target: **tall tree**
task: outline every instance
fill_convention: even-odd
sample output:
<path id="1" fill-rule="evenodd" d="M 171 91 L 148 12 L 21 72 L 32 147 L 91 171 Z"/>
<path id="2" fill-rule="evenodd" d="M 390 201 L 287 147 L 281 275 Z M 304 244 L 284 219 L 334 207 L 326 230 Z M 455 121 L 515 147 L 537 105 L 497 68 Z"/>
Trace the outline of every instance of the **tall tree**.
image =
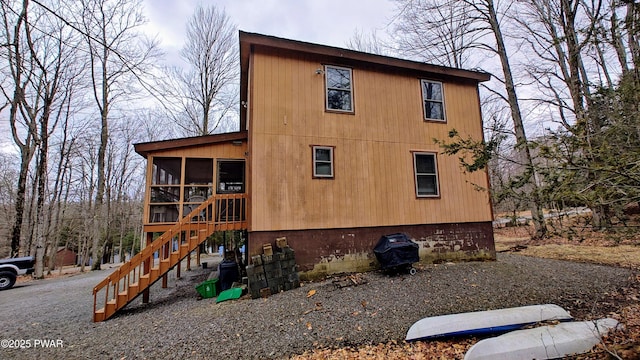
<path id="1" fill-rule="evenodd" d="M 633 20 L 623 11 L 629 11 L 630 6 L 623 6 L 617 1 L 582 1 L 564 0 L 558 1 L 529 0 L 521 2 L 519 14 L 513 17 L 522 32 L 519 36 L 528 51 L 535 56 L 536 61 L 530 61 L 525 68 L 533 84 L 544 90 L 536 96 L 538 104 L 548 107 L 548 117 L 557 123 L 559 128 L 550 132 L 551 136 L 540 141 L 545 150 L 541 153 L 556 167 L 560 162 L 572 169 L 577 162 L 582 163 L 580 175 L 572 184 L 590 184 L 574 190 L 582 195 L 578 201 L 565 187 L 558 186 L 558 180 L 572 177 L 571 173 L 561 174 L 551 167 L 543 169 L 548 188 L 547 192 L 556 201 L 561 194 L 574 204 L 587 205 L 592 211 L 592 224 L 598 228 L 607 228 L 610 224 L 611 215 L 610 199 L 602 196 L 605 192 L 595 190 L 601 188 L 601 169 L 609 165 L 613 157 L 603 156 L 602 134 L 613 135 L 610 131 L 613 126 L 608 117 L 603 118 L 594 114 L 607 114 L 607 101 L 616 98 L 609 93 L 613 90 L 615 74 L 626 74 L 635 67 L 626 54 L 633 54 L 634 36 L 624 36 L 633 30 Z M 625 82 L 634 77 L 624 76 Z"/>
<path id="2" fill-rule="evenodd" d="M 224 11 L 211 5 L 207 7 L 198 6 L 187 24 L 186 42 L 181 51 L 182 58 L 190 67 L 186 70 L 172 68 L 167 71 L 169 75 L 162 86 L 163 90 L 160 95 L 168 112 L 175 124 L 181 127 L 184 136 L 205 135 L 217 132 L 223 121 L 233 115 L 233 111 L 237 108 L 238 98 L 239 57 L 237 43 L 237 30 Z"/>
<path id="3" fill-rule="evenodd" d="M 97 157 L 97 182 L 94 206 L 92 213 L 94 221 L 92 239 L 92 269 L 100 269 L 101 248 L 100 244 L 109 210 L 105 206 L 107 151 L 109 140 L 109 126 L 112 121 L 114 107 L 120 102 L 131 101 L 135 94 L 133 85 L 137 83 L 141 75 L 152 65 L 152 61 L 158 56 L 157 44 L 147 39 L 138 29 L 145 23 L 142 13 L 142 0 L 82 0 L 77 3 L 81 7 L 75 12 L 78 16 L 77 27 L 81 29 L 88 49 L 90 77 L 92 82 L 93 98 L 100 116 L 100 139 Z"/>
<path id="4" fill-rule="evenodd" d="M 473 58 L 474 50 L 482 44 L 480 39 L 483 35 L 486 27 L 482 22 L 476 22 L 467 2 L 452 0 L 439 1 L 435 0 L 394 0 L 397 4 L 397 14 L 393 30 L 394 38 L 398 52 L 404 56 L 456 68 L 473 67 L 478 65 L 477 59 Z"/>
<path id="5" fill-rule="evenodd" d="M 7 41 L 7 46 L 3 46 L 3 58 L 6 62 L 9 74 L 6 76 L 12 80 L 2 84 L 2 93 L 9 102 L 9 122 L 13 140 L 20 152 L 20 167 L 16 191 L 14 222 L 12 226 L 11 237 L 11 257 L 19 256 L 26 199 L 28 174 L 30 165 L 36 150 L 37 127 L 33 118 L 22 116 L 22 106 L 26 99 L 27 89 L 32 79 L 33 73 L 30 69 L 35 65 L 29 60 L 28 51 L 24 41 L 24 29 L 28 7 L 18 1 L 10 2 L 0 2 L 3 19 L 3 38 Z"/>
<path id="6" fill-rule="evenodd" d="M 30 212 L 32 216 L 31 238 L 35 238 L 36 246 L 36 277 L 42 277 L 44 254 L 46 247 L 46 224 L 45 207 L 48 199 L 48 166 L 49 138 L 57 123 L 57 114 L 60 108 L 68 99 L 59 93 L 65 84 L 64 77 L 69 77 L 69 65 L 74 62 L 71 49 L 75 44 L 68 27 L 48 11 L 39 6 L 31 6 L 29 1 L 25 0 L 20 3 L 3 3 L 4 28 L 7 35 L 12 34 L 13 43 L 8 48 L 7 57 L 12 76 L 14 92 L 11 103 L 10 120 L 15 142 L 21 150 L 22 160 L 16 205 L 16 214 L 12 238 L 12 252 L 14 256 L 19 250 L 24 205 L 25 183 L 30 161 L 37 152 L 33 186 L 36 201 Z M 11 10 L 18 15 L 12 33 L 8 24 L 11 16 L 7 12 Z M 20 136 L 21 131 L 26 137 L 23 142 Z M 8 5 L 14 5 L 15 9 L 10 9 Z M 18 128 L 18 123 L 22 124 L 22 129 Z"/>

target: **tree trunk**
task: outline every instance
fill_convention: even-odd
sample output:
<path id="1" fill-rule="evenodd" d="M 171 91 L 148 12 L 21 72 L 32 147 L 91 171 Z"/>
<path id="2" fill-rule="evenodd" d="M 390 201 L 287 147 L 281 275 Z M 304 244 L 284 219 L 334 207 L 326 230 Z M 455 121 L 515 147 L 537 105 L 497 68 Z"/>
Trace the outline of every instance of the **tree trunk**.
<path id="1" fill-rule="evenodd" d="M 505 87 L 513 121 L 516 138 L 516 144 L 515 148 L 520 154 L 521 160 L 526 168 L 524 173 L 529 173 L 529 184 L 532 186 L 530 208 L 535 230 L 533 238 L 541 238 L 547 235 L 547 229 L 543 213 L 543 202 L 539 192 L 539 188 L 536 179 L 536 171 L 530 151 L 524 127 L 523 120 L 515 87 L 510 63 L 494 4 L 493 0 L 488 0 L 487 3 L 489 23 L 496 39 L 497 51 L 500 59 L 505 81 Z"/>
<path id="2" fill-rule="evenodd" d="M 21 158 L 21 162 L 15 202 L 15 216 L 14 223 L 12 227 L 11 238 L 11 257 L 15 257 L 19 256 L 20 252 L 21 233 L 24 217 L 24 212 L 26 200 L 26 185 L 28 174 L 28 168 L 31 161 L 32 155 L 26 154 L 22 150 Z"/>

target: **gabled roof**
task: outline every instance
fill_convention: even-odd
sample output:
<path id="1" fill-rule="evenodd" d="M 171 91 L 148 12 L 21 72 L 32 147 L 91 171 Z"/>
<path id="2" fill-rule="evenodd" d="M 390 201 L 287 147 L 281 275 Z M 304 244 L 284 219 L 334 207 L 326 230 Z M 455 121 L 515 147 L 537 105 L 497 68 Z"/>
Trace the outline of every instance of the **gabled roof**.
<path id="1" fill-rule="evenodd" d="M 226 133 L 184 138 L 166 140 L 150 142 L 138 143 L 134 144 L 134 148 L 136 152 L 146 158 L 150 152 L 190 147 L 196 146 L 230 142 L 247 140 L 247 131 L 240 131 L 238 132 Z"/>
<path id="2" fill-rule="evenodd" d="M 467 70 L 442 66 L 368 53 L 341 48 L 298 41 L 281 38 L 259 34 L 240 31 L 239 34 L 240 43 L 241 65 L 243 71 L 248 68 L 248 58 L 251 46 L 255 45 L 318 55 L 342 59 L 347 59 L 356 62 L 392 68 L 412 70 L 447 77 L 479 81 L 489 81 L 491 74 L 481 71 Z"/>

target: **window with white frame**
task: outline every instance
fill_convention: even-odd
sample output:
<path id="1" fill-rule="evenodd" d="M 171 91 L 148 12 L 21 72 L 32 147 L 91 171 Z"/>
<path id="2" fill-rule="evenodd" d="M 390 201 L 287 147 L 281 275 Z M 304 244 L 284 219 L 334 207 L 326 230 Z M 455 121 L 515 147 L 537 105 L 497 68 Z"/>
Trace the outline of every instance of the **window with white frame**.
<path id="1" fill-rule="evenodd" d="M 353 101 L 352 70 L 348 68 L 326 65 L 325 70 L 326 98 L 326 109 L 331 111 L 350 112 L 354 112 Z"/>
<path id="2" fill-rule="evenodd" d="M 413 153 L 414 159 L 414 169 L 415 177 L 416 195 L 419 197 L 439 197 L 439 191 L 436 153 L 420 152 Z"/>
<path id="3" fill-rule="evenodd" d="M 327 146 L 312 146 L 313 156 L 313 178 L 334 178 L 333 152 L 333 147 Z"/>
<path id="4" fill-rule="evenodd" d="M 443 83 L 427 80 L 421 80 L 424 115 L 425 120 L 436 121 L 445 121 L 444 101 L 443 90 Z"/>

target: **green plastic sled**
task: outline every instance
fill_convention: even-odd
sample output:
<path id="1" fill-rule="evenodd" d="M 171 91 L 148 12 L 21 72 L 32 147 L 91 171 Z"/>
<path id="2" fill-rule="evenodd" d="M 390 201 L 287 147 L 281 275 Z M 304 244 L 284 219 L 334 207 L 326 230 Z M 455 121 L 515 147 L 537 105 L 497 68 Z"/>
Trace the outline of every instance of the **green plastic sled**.
<path id="1" fill-rule="evenodd" d="M 220 293 L 217 298 L 216 303 L 218 303 L 229 300 L 237 299 L 241 297 L 242 295 L 242 288 L 230 288 L 232 289 L 225 290 L 221 292 Z"/>

